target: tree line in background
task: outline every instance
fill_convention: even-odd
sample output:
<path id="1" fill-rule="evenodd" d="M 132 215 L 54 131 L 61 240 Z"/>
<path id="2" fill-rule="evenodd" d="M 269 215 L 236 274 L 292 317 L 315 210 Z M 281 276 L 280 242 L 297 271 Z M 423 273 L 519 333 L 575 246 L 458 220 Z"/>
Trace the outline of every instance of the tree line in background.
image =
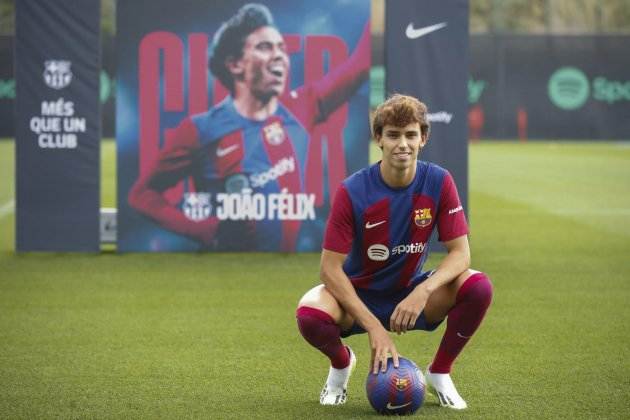
<path id="1" fill-rule="evenodd" d="M 470 30 L 474 33 L 496 32 L 577 34 L 578 33 L 609 33 L 630 32 L 630 0 L 470 0 Z M 15 0 L 0 0 L 0 35 L 12 35 L 15 29 L 14 18 Z M 116 0 L 101 0 L 102 26 L 104 34 L 111 35 L 115 34 Z M 384 0 L 372 0 L 374 13 L 382 13 Z M 375 22 L 383 22 L 383 17 L 375 16 Z"/>

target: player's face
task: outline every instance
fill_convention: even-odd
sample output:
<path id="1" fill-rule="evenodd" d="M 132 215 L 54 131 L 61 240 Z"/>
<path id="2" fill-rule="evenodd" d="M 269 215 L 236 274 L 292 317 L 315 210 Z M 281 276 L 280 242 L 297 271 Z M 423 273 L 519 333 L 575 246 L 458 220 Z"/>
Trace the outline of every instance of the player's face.
<path id="1" fill-rule="evenodd" d="M 232 70 L 236 77 L 243 81 L 250 90 L 256 97 L 268 99 L 273 96 L 278 96 L 283 92 L 289 71 L 289 60 L 284 41 L 281 35 L 275 28 L 267 26 L 260 28 L 248 35 L 244 45 L 242 57 L 233 63 Z"/>
<path id="2" fill-rule="evenodd" d="M 427 136 L 422 136 L 419 123 L 411 123 L 404 127 L 389 125 L 384 126 L 381 137 L 376 140 L 382 151 L 382 160 L 385 165 L 392 168 L 400 170 L 405 170 L 416 164 L 417 159 L 421 148 L 426 144 Z"/>

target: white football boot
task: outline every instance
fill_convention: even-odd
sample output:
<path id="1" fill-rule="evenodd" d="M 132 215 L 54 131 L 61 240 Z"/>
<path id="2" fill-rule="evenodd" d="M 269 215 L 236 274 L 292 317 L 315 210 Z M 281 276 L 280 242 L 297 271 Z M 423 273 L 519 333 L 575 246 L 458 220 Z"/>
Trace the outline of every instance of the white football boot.
<path id="1" fill-rule="evenodd" d="M 350 347 L 346 346 L 350 354 L 350 364 L 346 368 L 338 369 L 330 367 L 328 377 L 320 395 L 320 405 L 340 405 L 345 403 L 347 399 L 347 386 L 351 375 L 356 365 L 356 357 Z"/>
<path id="2" fill-rule="evenodd" d="M 437 397 L 441 406 L 459 410 L 465 409 L 467 408 L 467 404 L 458 393 L 449 374 L 430 373 L 430 365 L 427 367 L 425 376 L 429 391 Z"/>

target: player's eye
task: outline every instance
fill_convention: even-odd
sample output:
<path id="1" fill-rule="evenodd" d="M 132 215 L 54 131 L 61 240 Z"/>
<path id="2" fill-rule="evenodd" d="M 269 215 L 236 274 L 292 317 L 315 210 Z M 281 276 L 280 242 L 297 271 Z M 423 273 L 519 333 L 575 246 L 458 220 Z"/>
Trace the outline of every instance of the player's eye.
<path id="1" fill-rule="evenodd" d="M 272 48 L 272 44 L 269 42 L 262 42 L 258 44 L 256 48 L 259 50 L 264 51 L 271 50 Z"/>

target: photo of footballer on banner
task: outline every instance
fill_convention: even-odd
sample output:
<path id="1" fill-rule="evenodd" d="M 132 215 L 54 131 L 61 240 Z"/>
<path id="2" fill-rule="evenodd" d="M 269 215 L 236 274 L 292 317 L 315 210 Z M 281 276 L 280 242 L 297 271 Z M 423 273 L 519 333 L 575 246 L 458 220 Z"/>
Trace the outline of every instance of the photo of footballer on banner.
<path id="1" fill-rule="evenodd" d="M 296 252 L 320 250 L 324 227 L 330 206 L 331 194 L 347 175 L 368 162 L 368 150 L 361 146 L 369 136 L 368 109 L 369 103 L 368 80 L 370 64 L 369 2 L 330 0 L 311 5 L 278 0 L 247 4 L 229 1 L 208 2 L 190 0 L 173 5 L 171 1 L 161 1 L 149 10 L 136 1 L 120 3 L 118 13 L 119 40 L 117 125 L 119 190 L 118 250 L 123 251 L 273 251 Z"/>

